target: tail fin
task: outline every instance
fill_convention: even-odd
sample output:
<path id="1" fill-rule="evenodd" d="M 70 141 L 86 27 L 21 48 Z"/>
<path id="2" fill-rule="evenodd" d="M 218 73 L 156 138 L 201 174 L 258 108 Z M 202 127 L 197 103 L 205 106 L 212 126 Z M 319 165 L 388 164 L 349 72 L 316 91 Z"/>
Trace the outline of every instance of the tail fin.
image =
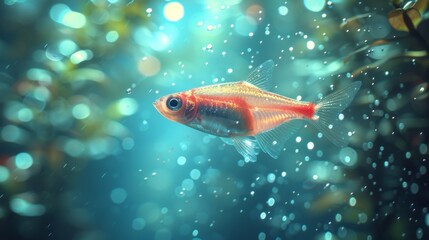
<path id="1" fill-rule="evenodd" d="M 339 118 L 339 114 L 349 105 L 354 98 L 361 86 L 361 82 L 357 81 L 352 83 L 346 87 L 327 96 L 323 98 L 320 102 L 316 104 L 315 116 L 312 122 L 331 142 L 340 147 L 344 147 L 348 144 L 347 129 L 343 125 Z"/>

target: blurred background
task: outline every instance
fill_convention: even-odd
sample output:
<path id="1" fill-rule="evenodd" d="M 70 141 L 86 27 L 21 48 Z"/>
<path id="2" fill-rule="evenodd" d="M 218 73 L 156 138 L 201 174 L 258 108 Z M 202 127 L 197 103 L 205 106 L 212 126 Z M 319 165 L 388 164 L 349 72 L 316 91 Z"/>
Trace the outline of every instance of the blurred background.
<path id="1" fill-rule="evenodd" d="M 429 239 L 428 144 L 428 115 L 429 40 L 428 1 L 372 0 L 299 0 L 293 1 L 217 0 L 156 1 L 134 0 L 0 0 L 0 239 L 71 239 L 75 240 L 138 239 L 168 240 L 173 239 L 324 239 Z M 302 129 L 288 141 L 279 160 L 260 153 L 257 163 L 245 163 L 235 149 L 217 138 L 164 119 L 153 107 L 151 102 L 164 95 L 210 84 L 243 80 L 257 65 L 271 58 L 276 64 L 274 71 L 275 92 L 292 98 L 313 101 L 354 81 L 362 81 L 363 87 L 341 118 L 349 130 L 350 142 L 348 147 L 338 148 L 323 137 L 311 125 Z"/>

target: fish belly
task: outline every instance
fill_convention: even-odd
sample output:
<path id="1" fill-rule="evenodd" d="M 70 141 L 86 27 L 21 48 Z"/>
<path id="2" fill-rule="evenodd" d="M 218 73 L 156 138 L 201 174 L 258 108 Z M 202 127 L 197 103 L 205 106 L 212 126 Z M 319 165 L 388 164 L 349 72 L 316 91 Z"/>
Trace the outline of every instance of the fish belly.
<path id="1" fill-rule="evenodd" d="M 226 102 L 228 101 L 218 103 L 211 101 L 204 103 L 200 103 L 198 107 L 198 112 L 196 116 L 189 126 L 199 130 L 205 132 L 221 137 L 244 136 L 248 135 L 249 129 L 248 111 L 241 111 L 235 108 L 232 103 Z"/>

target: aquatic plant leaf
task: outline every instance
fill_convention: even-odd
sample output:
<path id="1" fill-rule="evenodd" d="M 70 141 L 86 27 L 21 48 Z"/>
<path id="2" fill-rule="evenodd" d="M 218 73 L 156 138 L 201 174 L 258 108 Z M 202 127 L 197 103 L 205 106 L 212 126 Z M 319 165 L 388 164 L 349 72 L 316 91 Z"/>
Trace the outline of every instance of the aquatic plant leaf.
<path id="1" fill-rule="evenodd" d="M 320 213 L 326 211 L 326 209 L 331 209 L 335 207 L 339 207 L 347 201 L 347 195 L 345 192 L 337 191 L 338 192 L 327 193 L 320 196 L 316 199 L 313 202 L 310 209 L 313 211 L 311 212 Z"/>
<path id="2" fill-rule="evenodd" d="M 101 83 L 106 81 L 106 78 L 105 73 L 97 69 L 87 68 L 80 68 L 70 72 L 70 80 L 75 81 L 92 81 Z"/>
<path id="3" fill-rule="evenodd" d="M 429 0 L 419 0 L 414 4 L 413 8 L 418 10 L 421 14 L 426 11 L 429 5 Z"/>
<path id="4" fill-rule="evenodd" d="M 428 56 L 428 55 L 427 51 L 423 50 L 419 51 L 408 51 L 404 53 L 395 55 L 393 55 L 390 57 L 384 58 L 374 62 L 368 65 L 363 66 L 359 68 L 352 72 L 352 75 L 355 76 L 362 74 L 366 70 L 372 69 L 380 66 L 396 58 L 401 58 L 405 57 L 410 58 L 417 58 L 424 57 Z"/>
<path id="5" fill-rule="evenodd" d="M 411 20 L 415 28 L 416 28 L 421 21 L 422 20 L 421 15 L 419 11 L 419 10 L 414 7 L 412 8 L 407 10 L 406 13 L 407 15 Z"/>
<path id="6" fill-rule="evenodd" d="M 392 0 L 392 4 L 395 6 L 400 6 L 403 2 L 403 0 Z"/>
<path id="7" fill-rule="evenodd" d="M 405 24 L 402 14 L 403 14 L 403 10 L 401 9 L 395 9 L 388 14 L 388 18 L 389 22 L 393 28 L 399 31 L 408 31 L 408 29 L 406 25 Z"/>
<path id="8" fill-rule="evenodd" d="M 404 18 L 408 18 L 412 23 L 414 28 L 416 28 L 420 22 L 421 20 L 421 16 L 420 12 L 416 9 L 415 8 L 411 8 L 406 10 L 400 9 L 396 9 L 392 11 L 388 14 L 388 18 L 389 22 L 393 28 L 399 31 L 404 31 L 409 32 L 411 27 L 407 25 L 407 20 Z"/>
<path id="9" fill-rule="evenodd" d="M 365 72 L 365 70 L 367 70 L 375 68 L 383 64 L 389 60 L 391 59 L 385 58 L 387 59 L 382 59 L 375 62 L 371 64 L 363 66 L 359 68 L 352 72 L 353 77 L 354 76 L 357 76 Z"/>
<path id="10" fill-rule="evenodd" d="M 345 21 L 340 24 L 340 28 L 343 29 L 346 27 L 350 27 L 352 28 L 359 24 L 358 23 L 359 20 L 364 18 L 368 18 L 371 14 L 367 13 L 368 14 L 363 14 L 357 15 L 353 17 L 346 19 L 346 21 Z"/>
<path id="11" fill-rule="evenodd" d="M 420 84 L 415 87 L 414 88 L 412 92 L 412 97 L 416 99 L 421 100 L 425 99 L 429 97 L 428 86 L 429 84 L 424 82 Z"/>
<path id="12" fill-rule="evenodd" d="M 353 56 L 370 48 L 371 47 L 383 45 L 386 45 L 390 43 L 390 41 L 382 39 L 372 42 L 372 43 L 365 46 L 354 51 L 349 54 L 343 59 L 344 63 L 347 63 L 351 58 Z"/>
<path id="13" fill-rule="evenodd" d="M 409 1 L 405 3 L 402 8 L 403 10 L 407 10 L 412 8 L 414 6 L 415 2 L 411 1 Z"/>
<path id="14" fill-rule="evenodd" d="M 403 54 L 403 56 L 408 57 L 413 57 L 417 58 L 424 57 L 428 56 L 428 52 L 425 50 L 421 50 L 419 51 L 408 51 Z"/>

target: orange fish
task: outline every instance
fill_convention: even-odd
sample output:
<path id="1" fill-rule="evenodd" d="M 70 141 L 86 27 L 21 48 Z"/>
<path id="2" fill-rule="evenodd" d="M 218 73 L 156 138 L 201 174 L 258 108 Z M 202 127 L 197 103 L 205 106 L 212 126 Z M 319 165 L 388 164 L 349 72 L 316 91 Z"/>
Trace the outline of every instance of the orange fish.
<path id="1" fill-rule="evenodd" d="M 303 120 L 307 120 L 315 125 L 327 139 L 339 146 L 346 146 L 348 142 L 346 129 L 342 126 L 339 115 L 351 102 L 361 86 L 361 82 L 354 82 L 344 88 L 325 97 L 317 103 L 299 101 L 267 91 L 272 87 L 271 77 L 274 65 L 273 60 L 268 60 L 254 70 L 245 81 L 217 84 L 197 88 L 182 92 L 171 94 L 160 98 L 154 102 L 154 106 L 164 117 L 204 132 L 221 137 L 227 143 L 234 145 L 238 152 L 244 157 L 245 161 L 255 161 L 260 150 L 277 159 L 286 141 L 302 124 Z"/>

